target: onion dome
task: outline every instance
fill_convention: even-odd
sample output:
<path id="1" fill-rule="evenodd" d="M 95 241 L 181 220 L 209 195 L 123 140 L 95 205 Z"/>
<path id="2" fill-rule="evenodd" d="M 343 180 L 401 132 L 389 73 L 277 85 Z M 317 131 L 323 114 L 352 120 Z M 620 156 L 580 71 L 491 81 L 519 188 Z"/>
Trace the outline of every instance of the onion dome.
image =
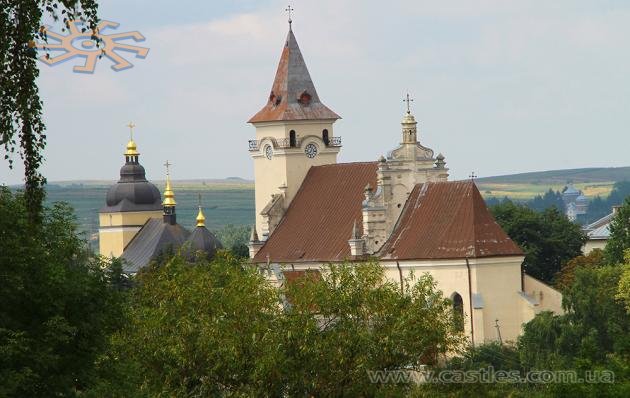
<path id="1" fill-rule="evenodd" d="M 198 214 L 196 218 L 196 226 L 199 227 L 204 227 L 205 225 L 205 217 L 202 211 L 201 207 L 199 207 Z"/>
<path id="2" fill-rule="evenodd" d="M 118 182 L 110 187 L 106 196 L 106 205 L 100 212 L 150 211 L 161 210 L 161 198 L 160 193 L 156 186 L 147 181 L 144 168 L 139 162 L 139 154 L 135 142 L 131 139 L 127 145 L 125 155 L 125 163 L 120 170 L 120 178 Z"/>
<path id="3" fill-rule="evenodd" d="M 125 156 L 128 156 L 139 155 L 139 152 L 137 152 L 137 149 L 135 141 L 132 139 L 131 138 L 127 144 L 126 149 Z"/>
<path id="4" fill-rule="evenodd" d="M 196 227 L 187 240 L 189 247 L 188 256 L 193 259 L 197 253 L 202 252 L 204 253 L 207 259 L 212 259 L 216 254 L 217 250 L 224 248 L 218 238 L 205 227 L 205 218 L 200 205 L 196 221 Z"/>
<path id="5" fill-rule="evenodd" d="M 163 206 L 176 206 L 175 196 L 171 186 L 170 177 L 167 173 L 166 185 L 164 193 L 164 199 L 162 203 Z"/>
<path id="6" fill-rule="evenodd" d="M 175 196 L 171 186 L 170 175 L 170 169 L 171 163 L 167 160 L 165 164 L 166 170 L 166 184 L 164 194 L 164 199 L 162 203 L 163 211 L 163 218 L 164 222 L 172 225 L 176 225 L 176 205 Z"/>

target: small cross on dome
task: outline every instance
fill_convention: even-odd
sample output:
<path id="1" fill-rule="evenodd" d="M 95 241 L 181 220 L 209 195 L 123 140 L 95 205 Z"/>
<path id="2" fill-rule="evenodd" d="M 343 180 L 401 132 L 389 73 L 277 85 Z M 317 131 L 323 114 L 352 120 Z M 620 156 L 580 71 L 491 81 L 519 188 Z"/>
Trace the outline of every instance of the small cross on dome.
<path id="1" fill-rule="evenodd" d="M 126 126 L 130 128 L 130 140 L 133 140 L 133 129 L 137 126 L 132 122 L 130 121 L 128 125 Z"/>

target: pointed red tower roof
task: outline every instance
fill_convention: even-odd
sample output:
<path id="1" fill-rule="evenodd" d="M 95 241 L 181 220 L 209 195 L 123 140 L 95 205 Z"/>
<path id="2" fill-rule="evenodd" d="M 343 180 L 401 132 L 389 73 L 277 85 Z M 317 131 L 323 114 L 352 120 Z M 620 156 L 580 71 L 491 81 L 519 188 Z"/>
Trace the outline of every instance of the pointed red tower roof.
<path id="1" fill-rule="evenodd" d="M 287 37 L 279 63 L 273 85 L 265 106 L 247 122 L 249 123 L 290 120 L 303 120 L 340 119 L 340 116 L 321 103 L 292 30 L 290 28 Z"/>

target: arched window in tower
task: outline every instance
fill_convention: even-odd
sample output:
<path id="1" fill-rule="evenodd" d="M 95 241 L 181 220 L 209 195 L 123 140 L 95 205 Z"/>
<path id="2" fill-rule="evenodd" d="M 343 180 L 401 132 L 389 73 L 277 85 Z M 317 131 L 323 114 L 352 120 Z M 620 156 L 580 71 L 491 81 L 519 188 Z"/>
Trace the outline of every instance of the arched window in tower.
<path id="1" fill-rule="evenodd" d="M 462 332 L 464 331 L 464 315 L 463 300 L 460 294 L 454 293 L 452 297 L 453 307 L 454 318 L 455 322 L 456 330 Z"/>
<path id="2" fill-rule="evenodd" d="M 297 146 L 296 133 L 293 129 L 289 133 L 289 146 L 291 147 L 295 147 Z"/>
<path id="3" fill-rule="evenodd" d="M 325 145 L 328 146 L 330 142 L 329 137 L 329 133 L 327 129 L 323 129 L 322 134 L 322 139 Z"/>

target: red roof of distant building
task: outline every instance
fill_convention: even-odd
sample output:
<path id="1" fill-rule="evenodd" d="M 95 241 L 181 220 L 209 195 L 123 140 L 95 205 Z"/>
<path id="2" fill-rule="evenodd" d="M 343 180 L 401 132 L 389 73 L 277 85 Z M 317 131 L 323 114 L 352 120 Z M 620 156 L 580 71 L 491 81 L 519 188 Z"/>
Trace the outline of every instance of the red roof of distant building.
<path id="1" fill-rule="evenodd" d="M 361 228 L 362 204 L 364 198 L 364 188 L 369 183 L 372 187 L 376 186 L 377 162 L 336 164 L 311 167 L 298 192 L 287 210 L 283 219 L 254 258 L 254 262 L 266 262 L 268 255 L 271 262 L 342 261 L 351 257 L 348 241 L 351 236 L 355 220 Z"/>
<path id="2" fill-rule="evenodd" d="M 486 206 L 482 197 L 473 181 L 457 181 L 455 182 L 435 182 L 416 185 L 409 197 L 396 226 L 392 234 L 380 251 L 380 258 L 397 260 L 428 259 L 471 258 L 499 256 L 523 255 L 522 250 L 513 242 L 496 222 Z"/>
<path id="3" fill-rule="evenodd" d="M 289 120 L 337 119 L 341 117 L 321 103 L 292 30 L 289 31 L 280 60 L 273 85 L 265 106 L 249 120 L 250 123 Z"/>

